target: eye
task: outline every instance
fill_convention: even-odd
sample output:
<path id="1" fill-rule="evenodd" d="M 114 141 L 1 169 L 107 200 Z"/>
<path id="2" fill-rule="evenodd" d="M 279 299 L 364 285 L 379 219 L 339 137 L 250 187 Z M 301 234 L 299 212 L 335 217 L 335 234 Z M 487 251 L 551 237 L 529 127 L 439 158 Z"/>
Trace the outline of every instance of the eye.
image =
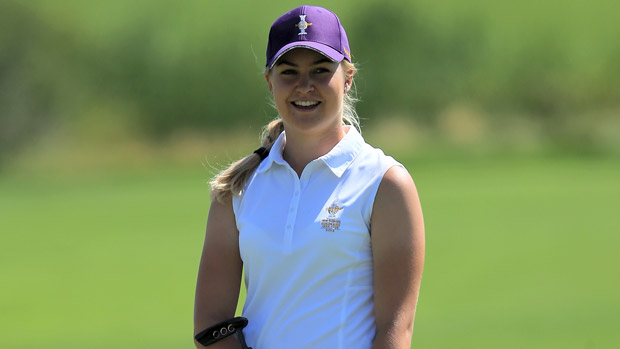
<path id="1" fill-rule="evenodd" d="M 330 70 L 324 67 L 320 67 L 316 69 L 315 68 L 315 73 L 329 73 L 330 71 Z"/>
<path id="2" fill-rule="evenodd" d="M 296 71 L 292 69 L 286 69 L 282 71 L 281 70 L 280 74 L 285 75 L 291 75 L 296 74 Z"/>

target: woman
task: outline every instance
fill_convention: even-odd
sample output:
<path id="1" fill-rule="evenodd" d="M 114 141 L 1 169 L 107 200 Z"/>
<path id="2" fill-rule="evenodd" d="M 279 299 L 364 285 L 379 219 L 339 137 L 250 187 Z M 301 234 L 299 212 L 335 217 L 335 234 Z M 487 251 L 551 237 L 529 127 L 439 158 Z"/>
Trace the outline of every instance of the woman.
<path id="1" fill-rule="evenodd" d="M 389 156 L 365 143 L 358 130 L 359 126 L 349 95 L 355 71 L 345 31 L 336 15 L 321 7 L 301 6 L 284 14 L 273 23 L 269 36 L 265 77 L 280 117 L 268 124 L 262 147 L 217 175 L 212 184 L 212 200 L 197 285 L 195 309 L 195 333 L 234 316 L 243 268 L 247 294 L 242 315 L 250 321 L 243 331 L 247 344 L 257 349 L 288 348 L 409 348 L 424 259 L 424 231 L 422 213 L 415 185 L 406 169 Z M 241 344 L 228 336 L 209 348 L 239 348 Z"/>

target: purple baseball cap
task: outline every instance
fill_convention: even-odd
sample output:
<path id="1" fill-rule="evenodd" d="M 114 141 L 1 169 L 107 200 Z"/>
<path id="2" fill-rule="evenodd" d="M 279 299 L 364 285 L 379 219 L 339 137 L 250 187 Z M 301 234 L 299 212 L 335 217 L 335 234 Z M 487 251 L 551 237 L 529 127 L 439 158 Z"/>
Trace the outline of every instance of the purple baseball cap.
<path id="1" fill-rule="evenodd" d="M 346 59 L 351 63 L 351 55 L 348 40 L 345 31 L 336 14 L 327 9 L 316 6 L 303 5 L 288 12 L 279 17 L 272 25 L 269 34 L 266 56 L 267 56 L 266 67 L 271 69 L 279 58 L 287 52 L 295 48 L 305 48 L 314 50 L 324 55 L 336 63 Z"/>

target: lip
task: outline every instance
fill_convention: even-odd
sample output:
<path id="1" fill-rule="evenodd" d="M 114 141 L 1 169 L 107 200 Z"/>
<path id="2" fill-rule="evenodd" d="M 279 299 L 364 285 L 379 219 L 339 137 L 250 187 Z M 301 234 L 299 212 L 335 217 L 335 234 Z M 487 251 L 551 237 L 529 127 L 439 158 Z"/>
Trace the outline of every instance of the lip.
<path id="1" fill-rule="evenodd" d="M 319 107 L 322 103 L 321 101 L 315 100 L 296 100 L 289 103 L 296 109 L 302 111 L 310 111 L 315 109 Z M 317 103 L 312 105 L 306 106 L 295 104 L 297 102 L 317 102 Z"/>

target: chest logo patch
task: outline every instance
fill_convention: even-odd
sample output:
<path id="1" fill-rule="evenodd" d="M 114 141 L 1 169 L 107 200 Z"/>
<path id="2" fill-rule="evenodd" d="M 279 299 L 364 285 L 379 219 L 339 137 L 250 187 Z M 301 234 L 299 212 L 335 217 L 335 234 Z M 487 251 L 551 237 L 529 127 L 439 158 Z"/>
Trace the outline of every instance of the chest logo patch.
<path id="1" fill-rule="evenodd" d="M 335 215 L 344 208 L 338 205 L 338 201 L 339 200 L 335 199 L 331 206 L 327 207 L 328 217 L 321 220 L 321 228 L 329 232 L 333 232 L 339 229 L 341 222 Z"/>

